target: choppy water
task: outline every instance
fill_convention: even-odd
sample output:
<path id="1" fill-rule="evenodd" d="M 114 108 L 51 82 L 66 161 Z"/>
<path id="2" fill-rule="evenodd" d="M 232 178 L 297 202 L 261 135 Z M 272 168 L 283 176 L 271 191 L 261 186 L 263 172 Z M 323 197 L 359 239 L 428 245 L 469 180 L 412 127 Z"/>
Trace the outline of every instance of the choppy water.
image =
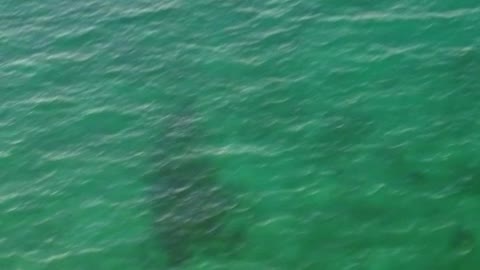
<path id="1" fill-rule="evenodd" d="M 477 1 L 373 1 L 369 0 L 175 1 L 68 1 L 60 0 L 26 1 L 3 0 L 0 9 L 0 270 L 161 269 L 283 269 L 287 270 L 390 269 L 477 269 L 480 264 L 478 241 L 480 237 L 480 158 L 479 154 L 480 76 L 480 7 Z"/>

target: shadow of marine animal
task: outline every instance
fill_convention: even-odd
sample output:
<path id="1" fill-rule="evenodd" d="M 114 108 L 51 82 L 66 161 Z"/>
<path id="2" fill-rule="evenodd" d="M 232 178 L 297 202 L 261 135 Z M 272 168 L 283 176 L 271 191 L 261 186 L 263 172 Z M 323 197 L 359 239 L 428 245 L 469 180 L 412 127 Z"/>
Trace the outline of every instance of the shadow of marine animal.
<path id="1" fill-rule="evenodd" d="M 174 267 L 182 264 L 192 256 L 194 251 L 209 245 L 213 242 L 225 240 L 223 230 L 226 215 L 235 207 L 235 200 L 225 189 L 217 178 L 217 171 L 210 160 L 195 151 L 201 137 L 196 120 L 190 115 L 181 114 L 171 117 L 167 125 L 167 131 L 162 143 L 163 147 L 157 156 L 159 163 L 151 190 L 152 192 L 153 213 L 155 217 L 154 225 L 161 244 L 167 256 L 168 266 Z"/>

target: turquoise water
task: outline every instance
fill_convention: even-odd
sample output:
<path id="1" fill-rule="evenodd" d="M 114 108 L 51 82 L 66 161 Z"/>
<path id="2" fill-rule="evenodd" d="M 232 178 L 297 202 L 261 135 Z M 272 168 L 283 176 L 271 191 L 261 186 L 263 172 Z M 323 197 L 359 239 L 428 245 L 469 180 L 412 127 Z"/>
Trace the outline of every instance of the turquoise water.
<path id="1" fill-rule="evenodd" d="M 480 78 L 480 6 L 473 0 L 444 1 L 298 0 L 246 1 L 156 1 L 92 0 L 75 2 L 62 0 L 20 1 L 3 0 L 0 9 L 0 269 L 24 270 L 105 269 L 146 270 L 169 269 L 244 270 L 256 269 L 315 270 L 478 269 L 480 258 L 477 242 L 480 236 L 480 159 L 479 152 Z"/>

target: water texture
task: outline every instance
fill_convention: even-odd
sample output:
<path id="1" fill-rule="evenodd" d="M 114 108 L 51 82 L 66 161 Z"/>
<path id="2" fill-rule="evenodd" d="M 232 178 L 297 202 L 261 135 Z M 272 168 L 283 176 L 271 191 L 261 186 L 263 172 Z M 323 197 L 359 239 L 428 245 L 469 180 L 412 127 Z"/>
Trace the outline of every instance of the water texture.
<path id="1" fill-rule="evenodd" d="M 60 0 L 26 1 L 2 0 L 0 6 L 0 270 L 74 270 L 95 269 L 156 270 L 160 269 L 211 270 L 318 270 L 392 270 L 401 269 L 476 270 L 480 264 L 480 153 L 480 6 L 477 1 L 273 0 L 269 1 L 105 0 L 70 1 Z"/>

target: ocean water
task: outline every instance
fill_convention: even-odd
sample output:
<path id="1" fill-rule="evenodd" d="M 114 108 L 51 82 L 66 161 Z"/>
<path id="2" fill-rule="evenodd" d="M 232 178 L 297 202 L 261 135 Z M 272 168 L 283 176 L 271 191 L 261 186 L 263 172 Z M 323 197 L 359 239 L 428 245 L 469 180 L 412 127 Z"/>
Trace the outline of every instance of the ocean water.
<path id="1" fill-rule="evenodd" d="M 108 0 L 67 1 L 63 0 L 24 1 L 2 0 L 0 6 L 0 270 L 73 270 L 94 269 L 157 270 L 168 269 L 243 270 L 358 270 L 406 269 L 473 270 L 480 266 L 480 153 L 480 6 L 477 1 L 270 0 L 266 1 Z"/>

